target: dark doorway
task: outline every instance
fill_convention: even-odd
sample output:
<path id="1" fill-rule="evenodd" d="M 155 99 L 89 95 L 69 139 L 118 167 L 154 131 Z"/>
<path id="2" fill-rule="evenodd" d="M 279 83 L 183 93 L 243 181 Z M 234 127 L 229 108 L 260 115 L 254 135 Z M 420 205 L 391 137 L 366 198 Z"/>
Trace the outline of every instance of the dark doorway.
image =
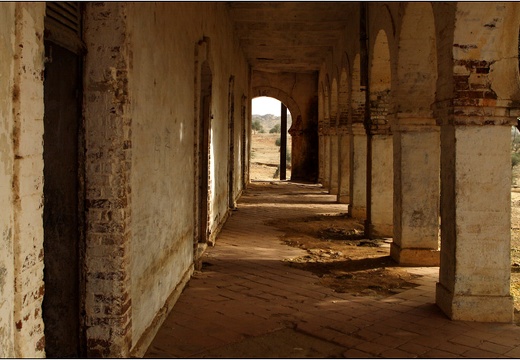
<path id="1" fill-rule="evenodd" d="M 79 176 L 80 163 L 79 148 L 79 135 L 81 120 L 81 88 L 82 64 L 76 42 L 69 48 L 57 39 L 68 29 L 60 32 L 60 27 L 48 24 L 62 12 L 71 17 L 71 11 L 77 11 L 79 27 L 79 5 L 52 3 L 47 7 L 45 50 L 46 61 L 44 76 L 44 148 L 43 152 L 44 168 L 44 208 L 43 212 L 44 234 L 44 272 L 45 292 L 42 312 L 45 328 L 46 357 L 80 357 L 80 250 L 80 229 L 82 222 L 79 211 L 81 201 L 80 197 Z"/>
<path id="2" fill-rule="evenodd" d="M 234 93 L 234 76 L 231 76 L 229 80 L 228 101 L 228 117 L 229 121 L 228 138 L 229 143 L 228 164 L 228 184 L 229 188 L 228 195 L 228 204 L 230 209 L 236 209 L 235 196 L 235 129 L 235 121 L 234 114 L 235 110 Z"/>

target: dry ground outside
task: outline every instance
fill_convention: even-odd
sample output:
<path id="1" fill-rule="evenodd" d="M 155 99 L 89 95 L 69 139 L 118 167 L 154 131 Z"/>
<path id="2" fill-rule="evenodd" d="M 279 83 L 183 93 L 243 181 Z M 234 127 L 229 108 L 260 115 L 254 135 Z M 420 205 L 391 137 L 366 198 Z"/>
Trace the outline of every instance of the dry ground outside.
<path id="1" fill-rule="evenodd" d="M 251 165 L 250 172 L 252 181 L 263 181 L 279 179 L 279 176 L 275 176 L 280 162 L 280 155 L 279 151 L 280 147 L 275 145 L 276 139 L 280 137 L 280 134 L 258 133 L 252 135 L 251 150 Z M 287 150 L 289 154 L 291 150 L 291 136 L 287 135 Z M 291 173 L 289 160 L 287 163 L 286 178 L 290 180 Z"/>
<path id="2" fill-rule="evenodd" d="M 285 233 L 281 240 L 289 245 L 307 250 L 307 255 L 297 258 L 287 260 L 287 265 L 310 271 L 318 275 L 321 283 L 339 292 L 346 292 L 363 296 L 383 297 L 400 292 L 414 286 L 413 277 L 403 268 L 398 266 L 388 255 L 391 239 L 368 240 L 363 238 L 363 223 L 350 218 L 344 213 L 334 213 L 327 216 L 297 219 L 289 223 L 283 221 L 270 223 Z M 516 184 L 516 179 L 520 179 L 520 165 L 513 169 L 513 182 L 511 196 L 511 292 L 514 297 L 515 311 L 515 322 L 520 324 L 520 188 Z M 279 162 L 279 147 L 273 144 L 280 134 L 254 134 L 252 142 L 251 177 L 253 181 L 269 181 L 275 179 L 274 175 Z M 288 167 L 287 179 L 290 179 L 290 171 Z M 290 137 L 288 137 L 288 149 L 290 149 Z"/>
<path id="3" fill-rule="evenodd" d="M 520 323 L 520 311 L 520 187 L 517 187 L 516 183 L 519 178 L 520 180 L 520 165 L 513 168 L 513 185 L 511 195 L 511 292 L 514 297 L 515 309 L 515 322 Z"/>

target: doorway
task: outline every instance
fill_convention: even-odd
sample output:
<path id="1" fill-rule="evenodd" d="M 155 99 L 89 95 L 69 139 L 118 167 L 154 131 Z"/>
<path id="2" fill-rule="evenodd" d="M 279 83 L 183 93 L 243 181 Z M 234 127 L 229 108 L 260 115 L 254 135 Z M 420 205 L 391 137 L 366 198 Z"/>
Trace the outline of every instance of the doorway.
<path id="1" fill-rule="evenodd" d="M 284 105 L 278 100 L 274 98 L 261 96 L 253 99 L 252 106 L 251 142 L 250 165 L 250 173 L 251 181 L 262 181 L 285 180 L 291 177 L 291 152 L 292 144 L 291 137 L 288 131 L 292 124 L 292 118 L 290 113 Z M 282 167 L 284 161 L 286 171 L 283 175 Z M 285 119 L 282 113 L 282 108 L 285 108 Z"/>
<path id="2" fill-rule="evenodd" d="M 200 104 L 199 127 L 199 136 L 198 140 L 199 144 L 198 152 L 199 160 L 199 186 L 198 191 L 199 195 L 198 208 L 198 243 L 206 244 L 208 240 L 209 216 L 209 207 L 210 191 L 209 187 L 210 179 L 210 173 L 209 169 L 210 159 L 211 119 L 212 72 L 206 60 L 201 66 L 201 85 Z"/>
<path id="3" fill-rule="evenodd" d="M 79 180 L 81 166 L 80 145 L 82 86 L 82 62 L 80 42 L 80 3 L 48 3 L 45 22 L 45 37 L 44 41 L 46 61 L 44 75 L 44 144 L 43 149 L 44 171 L 44 206 L 43 215 L 44 237 L 44 274 L 45 292 L 42 308 L 42 314 L 45 326 L 45 349 L 47 357 L 77 357 L 81 355 L 80 346 L 81 329 L 80 308 L 81 297 L 80 284 L 80 245 L 82 220 L 79 209 L 82 203 Z"/>
<path id="4" fill-rule="evenodd" d="M 228 99 L 228 117 L 229 121 L 228 138 L 229 145 L 228 160 L 228 184 L 229 188 L 228 193 L 228 205 L 230 209 L 236 209 L 235 192 L 235 119 L 234 114 L 235 110 L 234 91 L 234 76 L 231 76 L 229 80 Z"/>

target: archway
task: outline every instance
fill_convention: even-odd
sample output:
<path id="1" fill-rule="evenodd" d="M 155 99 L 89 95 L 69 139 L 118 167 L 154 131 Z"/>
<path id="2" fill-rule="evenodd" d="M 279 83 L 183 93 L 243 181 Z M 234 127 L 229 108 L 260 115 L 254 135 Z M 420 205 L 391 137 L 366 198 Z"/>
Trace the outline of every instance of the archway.
<path id="1" fill-rule="evenodd" d="M 366 131 L 364 125 L 365 99 L 365 93 L 366 87 L 361 84 L 361 58 L 360 53 L 356 53 L 353 63 L 352 76 L 352 101 L 351 99 L 352 109 L 351 122 L 348 127 L 350 135 L 350 162 L 351 166 L 349 186 L 350 204 L 348 211 L 350 216 L 359 219 L 366 219 L 366 168 L 367 140 Z"/>
<path id="2" fill-rule="evenodd" d="M 339 136 L 338 132 L 339 112 L 339 105 L 338 101 L 339 94 L 337 77 L 334 77 L 331 84 L 330 99 L 330 130 L 329 134 L 330 138 L 330 150 L 329 154 L 330 162 L 330 176 L 329 174 L 330 184 L 329 193 L 337 195 L 338 194 L 339 180 Z"/>
<path id="3" fill-rule="evenodd" d="M 286 119 L 283 118 L 283 110 L 281 101 L 272 97 L 265 96 L 257 97 L 252 100 L 252 123 L 251 146 L 251 160 L 250 174 L 252 181 L 271 181 L 277 179 L 284 180 L 291 177 L 291 153 L 292 141 L 287 130 L 292 124 L 292 117 L 286 106 Z M 285 142 L 284 139 L 283 130 L 285 130 Z M 286 164 L 281 164 L 284 158 Z"/>
<path id="4" fill-rule="evenodd" d="M 394 153 L 394 235 L 391 251 L 392 257 L 401 264 L 429 266 L 439 265 L 439 193 L 440 149 L 439 130 L 432 112 L 435 99 L 437 76 L 437 55 L 435 23 L 431 3 L 409 3 L 406 7 L 399 39 L 396 94 L 397 112 L 396 123 L 393 127 Z"/>
<path id="5" fill-rule="evenodd" d="M 48 60 L 45 65 L 44 78 L 44 134 L 43 138 L 44 182 L 43 198 L 44 256 L 44 271 L 45 293 L 42 306 L 42 315 L 45 326 L 45 352 L 48 357 L 77 357 L 85 354 L 83 347 L 85 344 L 82 311 L 84 293 L 80 281 L 83 277 L 82 269 L 85 219 L 83 213 L 77 210 L 84 207 L 84 194 L 80 191 L 83 186 L 84 149 L 80 138 L 82 134 L 81 105 L 77 97 L 82 91 L 82 80 L 83 66 L 81 49 L 77 44 L 81 43 L 81 13 L 80 4 L 72 2 L 65 5 L 52 2 L 47 4 L 47 15 L 45 19 L 45 53 Z M 70 27 L 65 27 L 61 24 L 64 18 L 72 22 Z"/>
<path id="6" fill-rule="evenodd" d="M 350 151 L 350 144 L 349 123 L 350 111 L 351 107 L 349 75 L 349 64 L 345 56 L 340 75 L 339 86 L 338 111 L 339 112 L 338 127 L 338 134 L 339 146 L 338 151 L 340 160 L 338 164 L 338 194 L 337 198 L 339 203 L 350 203 Z"/>
<path id="7" fill-rule="evenodd" d="M 371 54 L 371 59 L 369 76 L 370 116 L 367 126 L 368 136 L 367 168 L 371 175 L 367 180 L 367 218 L 365 232 L 370 237 L 393 237 L 393 144 L 391 132 L 389 114 L 392 105 L 391 88 L 392 79 L 391 62 L 387 33 L 381 29 L 377 34 Z"/>

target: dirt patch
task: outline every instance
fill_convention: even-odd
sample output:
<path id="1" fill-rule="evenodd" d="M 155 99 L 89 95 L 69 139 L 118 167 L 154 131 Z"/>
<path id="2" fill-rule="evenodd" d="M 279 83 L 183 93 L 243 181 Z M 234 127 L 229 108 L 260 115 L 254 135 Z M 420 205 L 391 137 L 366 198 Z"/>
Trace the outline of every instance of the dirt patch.
<path id="1" fill-rule="evenodd" d="M 348 293 L 358 296 L 370 296 L 381 298 L 418 286 L 412 281 L 419 276 L 411 274 L 388 256 L 391 239 L 380 239 L 370 240 L 364 237 L 362 223 L 347 216 L 347 214 L 338 213 L 320 216 L 293 219 L 289 222 L 283 220 L 270 222 L 269 225 L 273 226 L 284 232 L 281 240 L 288 245 L 305 249 L 307 254 L 299 257 L 285 260 L 287 265 L 293 267 L 312 272 L 318 276 L 321 284 L 341 293 Z"/>

